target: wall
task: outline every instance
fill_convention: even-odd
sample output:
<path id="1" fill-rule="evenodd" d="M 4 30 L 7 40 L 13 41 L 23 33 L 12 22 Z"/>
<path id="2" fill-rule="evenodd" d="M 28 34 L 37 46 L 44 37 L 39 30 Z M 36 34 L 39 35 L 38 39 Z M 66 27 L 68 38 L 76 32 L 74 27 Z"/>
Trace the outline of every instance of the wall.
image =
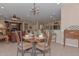
<path id="1" fill-rule="evenodd" d="M 54 30 L 53 30 L 55 34 L 56 32 L 56 43 L 61 43 L 62 41 L 61 42 L 61 37 L 60 33 L 61 35 L 61 30 Z"/>
<path id="2" fill-rule="evenodd" d="M 62 37 L 61 41 L 63 42 L 63 33 L 64 29 L 68 28 L 70 25 L 79 25 L 79 4 L 75 4 L 71 3 L 72 4 L 62 4 L 61 11 L 61 36 L 62 34 L 61 39 Z M 67 45 L 78 47 L 77 45 L 77 43 L 78 45 L 77 40 L 74 40 L 70 39 L 69 41 L 69 38 L 66 42 Z"/>

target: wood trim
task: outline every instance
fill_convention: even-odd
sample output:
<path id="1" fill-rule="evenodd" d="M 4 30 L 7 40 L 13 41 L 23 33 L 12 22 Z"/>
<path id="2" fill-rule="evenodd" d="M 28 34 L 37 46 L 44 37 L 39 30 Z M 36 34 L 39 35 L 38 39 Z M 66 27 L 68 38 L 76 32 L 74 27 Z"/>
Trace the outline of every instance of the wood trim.
<path id="1" fill-rule="evenodd" d="M 78 48 L 79 46 L 79 30 L 64 30 L 64 47 L 65 45 L 66 38 L 68 38 L 77 39 L 78 41 Z"/>

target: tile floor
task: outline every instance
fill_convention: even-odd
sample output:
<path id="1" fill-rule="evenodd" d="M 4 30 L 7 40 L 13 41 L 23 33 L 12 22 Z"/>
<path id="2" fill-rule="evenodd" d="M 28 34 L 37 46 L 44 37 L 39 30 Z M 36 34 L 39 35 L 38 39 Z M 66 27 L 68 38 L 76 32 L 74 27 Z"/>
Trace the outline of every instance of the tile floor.
<path id="1" fill-rule="evenodd" d="M 56 43 L 52 42 L 52 48 L 50 49 L 52 49 L 51 53 L 53 53 L 50 55 L 55 56 L 79 56 L 79 48 L 69 46 L 65 46 L 65 48 L 63 45 Z M 16 56 L 18 54 L 16 53 L 17 51 L 16 43 L 7 43 L 9 44 L 2 42 L 0 42 L 0 56 Z M 25 53 L 25 56 L 30 56 L 30 54 L 29 53 Z M 39 56 L 42 56 L 42 54 L 39 54 Z M 48 55 L 48 54 L 49 53 L 45 54 Z"/>

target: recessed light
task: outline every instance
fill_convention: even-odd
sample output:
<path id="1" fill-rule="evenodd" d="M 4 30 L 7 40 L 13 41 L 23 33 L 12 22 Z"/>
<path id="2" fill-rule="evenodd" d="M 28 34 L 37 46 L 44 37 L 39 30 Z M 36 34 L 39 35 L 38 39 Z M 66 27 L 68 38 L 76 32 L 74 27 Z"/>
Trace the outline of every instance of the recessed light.
<path id="1" fill-rule="evenodd" d="M 58 6 L 60 3 L 57 3 Z"/>
<path id="2" fill-rule="evenodd" d="M 53 16 L 50 16 L 51 19 Z"/>
<path id="3" fill-rule="evenodd" d="M 60 3 L 57 3 L 58 6 Z"/>
<path id="4" fill-rule="evenodd" d="M 1 16 L 3 14 L 1 13 L 0 13 Z"/>
<path id="5" fill-rule="evenodd" d="M 3 5 L 2 7 L 1 5 L 1 9 L 4 9 Z"/>
<path id="6" fill-rule="evenodd" d="M 28 18 L 30 15 L 27 15 Z"/>

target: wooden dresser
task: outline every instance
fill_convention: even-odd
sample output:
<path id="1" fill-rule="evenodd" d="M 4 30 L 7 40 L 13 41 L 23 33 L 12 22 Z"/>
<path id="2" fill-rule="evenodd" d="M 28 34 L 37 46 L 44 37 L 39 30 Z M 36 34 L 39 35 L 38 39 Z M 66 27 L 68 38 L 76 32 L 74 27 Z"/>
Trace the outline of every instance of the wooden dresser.
<path id="1" fill-rule="evenodd" d="M 66 38 L 77 39 L 78 41 L 78 48 L 79 46 L 79 30 L 64 30 L 64 47 L 65 45 Z"/>

